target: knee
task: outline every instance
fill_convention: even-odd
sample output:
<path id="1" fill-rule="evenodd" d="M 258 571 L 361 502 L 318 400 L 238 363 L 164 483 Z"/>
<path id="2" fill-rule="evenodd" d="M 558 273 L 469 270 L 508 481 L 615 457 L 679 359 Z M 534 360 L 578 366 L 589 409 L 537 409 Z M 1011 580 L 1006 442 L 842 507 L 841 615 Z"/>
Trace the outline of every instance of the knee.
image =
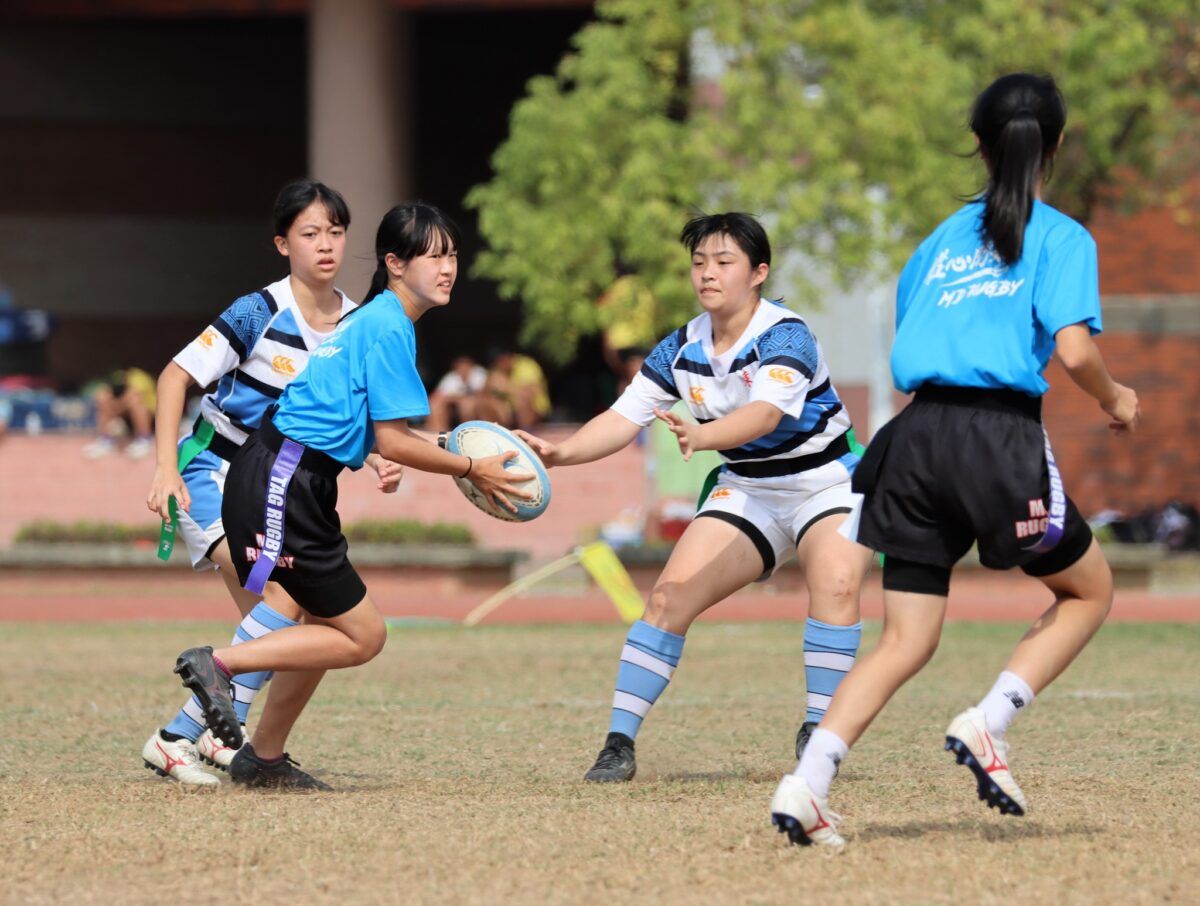
<path id="1" fill-rule="evenodd" d="M 679 604 L 679 595 L 675 585 L 667 583 L 655 586 L 648 598 L 646 607 L 642 617 L 643 621 L 657 628 L 673 632 L 681 632 L 686 630 L 686 626 L 682 627 L 678 626 L 680 609 Z"/>
<path id="2" fill-rule="evenodd" d="M 927 634 L 901 631 L 885 626 L 878 648 L 887 652 L 890 658 L 903 664 L 909 671 L 909 676 L 917 673 L 932 659 L 939 645 L 940 633 Z"/>
<path id="3" fill-rule="evenodd" d="M 851 623 L 857 620 L 862 573 L 848 563 L 834 563 L 822 568 L 808 580 L 812 614 L 816 618 L 826 622 Z"/>
<path id="4" fill-rule="evenodd" d="M 373 660 L 383 649 L 387 639 L 387 631 L 386 624 L 381 619 L 367 632 L 355 640 L 355 648 L 352 666 L 358 666 Z"/>

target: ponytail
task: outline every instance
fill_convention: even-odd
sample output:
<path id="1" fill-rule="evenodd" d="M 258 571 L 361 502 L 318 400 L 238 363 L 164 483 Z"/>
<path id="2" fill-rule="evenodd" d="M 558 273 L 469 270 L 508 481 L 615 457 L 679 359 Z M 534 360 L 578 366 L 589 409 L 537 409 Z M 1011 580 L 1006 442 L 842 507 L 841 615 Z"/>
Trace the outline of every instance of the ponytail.
<path id="1" fill-rule="evenodd" d="M 376 270 L 372 278 L 369 288 L 360 305 L 365 305 L 378 295 L 387 289 L 388 279 L 388 270 L 382 258 L 378 263 Z"/>
<path id="2" fill-rule="evenodd" d="M 1043 152 L 1041 128 L 1030 110 L 1022 109 L 1002 127 L 998 142 L 989 152 L 991 171 L 985 201 L 983 231 L 991 241 L 997 255 L 1007 264 L 1011 265 L 1021 258 L 1025 228 L 1031 216 L 1042 166 Z"/>
<path id="3" fill-rule="evenodd" d="M 979 139 L 979 150 L 988 167 L 989 176 L 984 195 L 984 211 L 981 224 L 981 235 L 1005 265 L 1012 265 L 1021 258 L 1025 230 L 1033 211 L 1039 180 L 1048 175 L 1066 120 L 1065 102 L 1051 77 L 1019 73 L 1004 76 L 992 83 L 976 100 L 971 119 L 971 129 Z"/>

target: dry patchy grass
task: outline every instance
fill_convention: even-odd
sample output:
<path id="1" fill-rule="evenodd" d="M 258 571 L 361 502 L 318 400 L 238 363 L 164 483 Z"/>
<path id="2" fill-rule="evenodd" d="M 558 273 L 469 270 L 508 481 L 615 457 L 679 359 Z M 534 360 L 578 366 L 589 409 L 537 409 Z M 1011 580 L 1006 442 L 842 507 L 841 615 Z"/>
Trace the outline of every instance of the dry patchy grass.
<path id="1" fill-rule="evenodd" d="M 7 902 L 91 901 L 398 902 L 794 902 L 809 897 L 855 902 L 1136 902 L 1192 899 L 1200 882 L 1198 764 L 1200 760 L 1200 629 L 1194 626 L 1116 625 L 1106 628 L 1077 664 L 1024 715 L 1012 734 L 1015 771 L 1032 804 L 1027 819 L 1000 818 L 975 800 L 973 780 L 939 745 L 947 719 L 985 691 L 1021 630 L 1014 626 L 951 624 L 935 662 L 894 700 L 848 760 L 832 803 L 846 817 L 847 851 L 839 857 L 788 846 L 768 825 L 767 806 L 779 775 L 787 769 L 803 685 L 800 624 L 697 625 L 672 687 L 650 718 L 639 742 L 640 776 L 621 788 L 584 786 L 579 780 L 603 740 L 620 627 L 409 628 L 396 632 L 376 663 L 328 677 L 293 738 L 293 754 L 339 790 L 329 795 L 256 794 L 223 786 L 216 794 L 189 794 L 143 769 L 139 753 L 145 738 L 183 699 L 170 669 L 175 653 L 190 643 L 219 640 L 229 630 L 211 625 L 5 625 L 0 632 L 0 899 Z"/>

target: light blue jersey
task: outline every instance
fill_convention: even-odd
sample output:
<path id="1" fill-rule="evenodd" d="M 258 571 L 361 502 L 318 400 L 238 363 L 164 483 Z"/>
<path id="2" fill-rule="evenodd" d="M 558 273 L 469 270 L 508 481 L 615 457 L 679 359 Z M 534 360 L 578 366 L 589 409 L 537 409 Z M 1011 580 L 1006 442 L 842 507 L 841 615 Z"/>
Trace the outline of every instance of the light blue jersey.
<path id="1" fill-rule="evenodd" d="M 1038 397 L 1049 389 L 1042 374 L 1054 350 L 1056 332 L 1067 326 L 1083 323 L 1095 334 L 1102 331 L 1095 241 L 1080 224 L 1048 205 L 1036 200 L 1024 237 L 1022 258 L 1006 267 L 980 235 L 984 204 L 978 201 L 966 205 L 940 225 L 918 248 L 901 274 L 897 292 L 897 331 L 891 359 L 895 387 L 909 393 L 926 384 L 1017 390 Z"/>
<path id="2" fill-rule="evenodd" d="M 321 451 L 351 468 L 358 469 L 375 444 L 374 422 L 421 417 L 430 414 L 426 392 L 417 371 L 414 327 L 395 294 L 387 290 L 344 320 L 311 355 L 306 371 L 286 387 L 273 422 L 279 431 L 296 442 Z"/>

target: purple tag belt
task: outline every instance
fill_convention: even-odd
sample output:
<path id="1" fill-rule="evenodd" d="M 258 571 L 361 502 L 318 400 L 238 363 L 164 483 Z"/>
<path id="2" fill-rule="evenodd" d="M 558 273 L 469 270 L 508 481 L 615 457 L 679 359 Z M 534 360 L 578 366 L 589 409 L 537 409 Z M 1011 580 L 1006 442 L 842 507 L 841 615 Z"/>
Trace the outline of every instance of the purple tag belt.
<path id="1" fill-rule="evenodd" d="M 1055 461 L 1048 434 L 1043 427 L 1043 433 L 1045 444 L 1045 457 L 1049 475 L 1050 505 L 1045 529 L 1039 540 L 1023 549 L 1037 553 L 1044 553 L 1054 548 L 1061 540 L 1064 534 L 1066 511 L 1066 498 L 1061 475 Z"/>
<path id="2" fill-rule="evenodd" d="M 262 548 L 244 585 L 245 589 L 255 594 L 261 595 L 283 548 L 287 489 L 305 451 L 305 446 L 284 437 L 270 472 L 266 494 L 263 539 Z"/>

